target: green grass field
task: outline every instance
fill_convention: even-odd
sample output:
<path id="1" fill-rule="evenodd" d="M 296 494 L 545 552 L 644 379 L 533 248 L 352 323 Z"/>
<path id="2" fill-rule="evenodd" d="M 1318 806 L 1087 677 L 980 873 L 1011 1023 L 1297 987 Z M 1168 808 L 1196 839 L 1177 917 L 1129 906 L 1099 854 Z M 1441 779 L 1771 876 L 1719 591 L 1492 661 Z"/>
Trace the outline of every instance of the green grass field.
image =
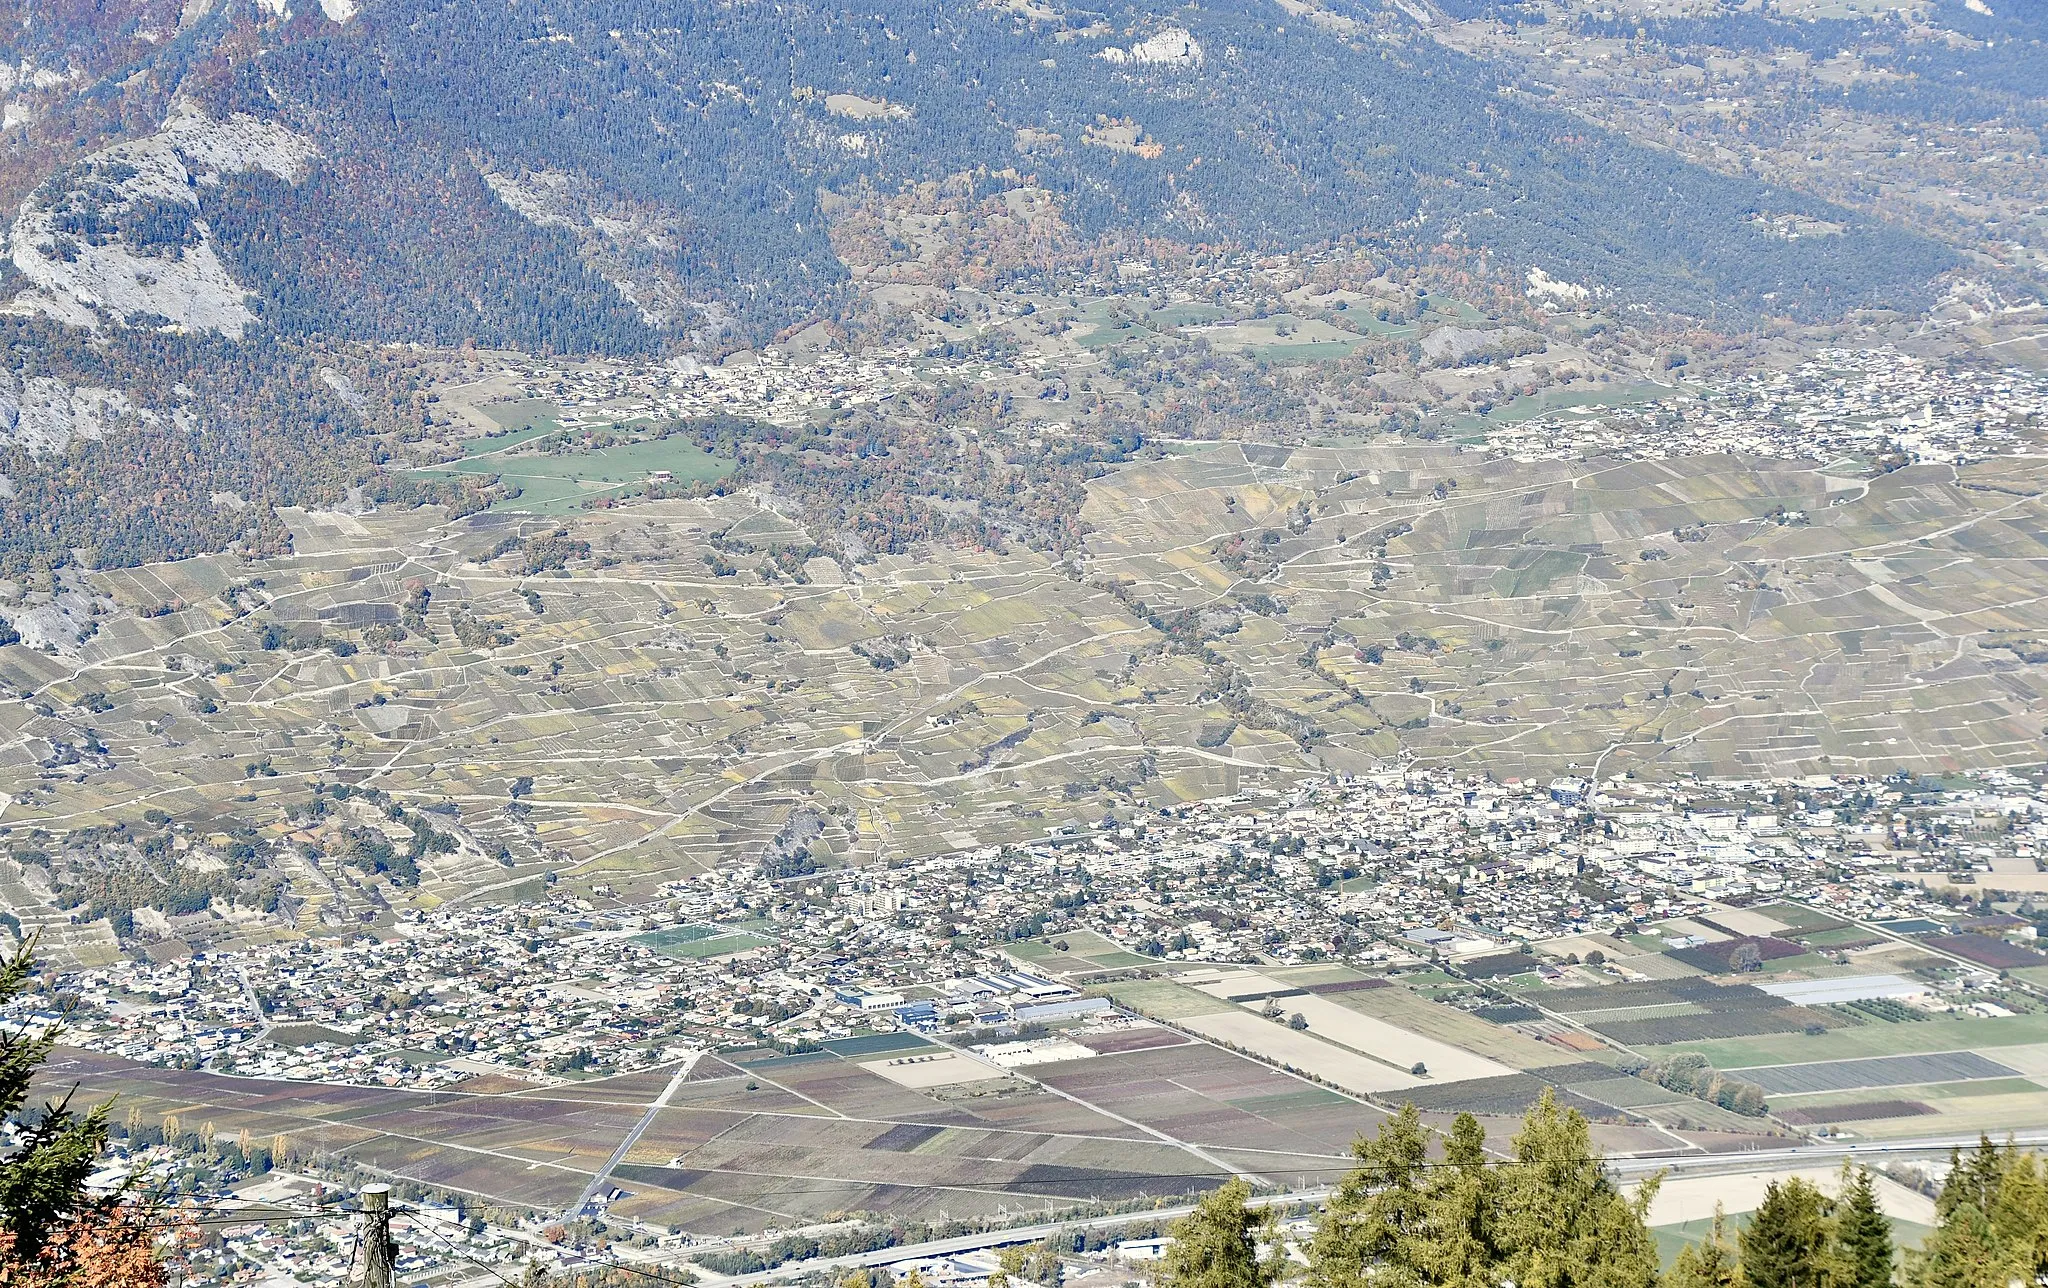
<path id="1" fill-rule="evenodd" d="M 266 1038 L 270 1043 L 285 1047 L 297 1047 L 323 1043 L 329 1043 L 345 1046 L 352 1045 L 362 1040 L 359 1036 L 339 1031 L 314 1023 L 291 1023 L 277 1025 L 268 1031 Z"/>
<path id="2" fill-rule="evenodd" d="M 1220 306 L 1193 302 L 1185 302 L 1170 305 L 1152 311 L 1148 318 L 1154 325 L 1162 327 L 1177 327 L 1214 321 L 1227 315 L 1227 311 Z"/>
<path id="3" fill-rule="evenodd" d="M 1173 1020 L 1230 1012 L 1238 1009 L 1233 1004 L 1168 981 L 1150 979 L 1119 982 L 1089 991 L 1111 998 L 1117 1005 L 1162 1019 Z"/>
<path id="4" fill-rule="evenodd" d="M 761 936 L 742 931 L 736 933 L 725 928 L 688 925 L 652 931 L 636 937 L 636 941 L 672 957 L 683 959 L 703 959 L 759 947 L 772 941 Z"/>
<path id="5" fill-rule="evenodd" d="M 1484 419 L 1491 424 L 1513 424 L 1558 412 L 1581 410 L 1601 410 L 1635 405 L 1669 395 L 1674 392 L 1670 387 L 1653 384 L 1628 384 L 1583 388 L 1550 388 L 1531 395 L 1523 395 L 1493 409 Z"/>
<path id="6" fill-rule="evenodd" d="M 2048 1042 L 2048 1014 L 2032 1014 L 2001 1018 L 1941 1017 L 1913 1023 L 1873 1023 L 1862 1027 L 1834 1029 L 1816 1037 L 1800 1033 L 1682 1043 L 1646 1049 L 1660 1054 L 1682 1051 L 1698 1052 L 1717 1068 L 1731 1070 L 1761 1065 L 1959 1050 L 1985 1050 L 2001 1046 Z"/>
<path id="7" fill-rule="evenodd" d="M 1349 337 L 1299 343 L 1282 342 L 1246 345 L 1242 351 L 1247 357 L 1272 361 L 1312 361 L 1344 357 L 1365 340 L 1360 337 Z"/>
<path id="8" fill-rule="evenodd" d="M 1005 952 L 1047 973 L 1066 975 L 1156 964 L 1153 959 L 1119 949 L 1100 937 L 1088 932 L 1072 932 L 1059 940 L 1068 944 L 1068 950 L 1063 952 L 1056 945 L 1035 941 L 1016 941 L 1005 946 Z"/>
<path id="9" fill-rule="evenodd" d="M 1868 942 L 1876 938 L 1873 933 L 1854 926 L 1806 932 L 1790 932 L 1799 934 L 1800 941 L 1813 948 L 1820 949 L 1849 944 Z"/>
<path id="10" fill-rule="evenodd" d="M 539 399 L 522 399 L 488 406 L 478 409 L 509 433 L 477 440 L 484 451 L 510 446 L 515 437 L 520 440 L 562 429 L 560 410 L 555 404 Z"/>
<path id="11" fill-rule="evenodd" d="M 2001 1095 L 2027 1095 L 2043 1093 L 2040 1085 L 2024 1078 L 1995 1078 L 1972 1081 L 1791 1095 L 1775 1094 L 1769 1098 L 1773 1109 L 1809 1108 L 1877 1101 L 1904 1100 L 1936 1103 Z"/>
<path id="12" fill-rule="evenodd" d="M 495 446 L 490 455 L 475 455 L 447 466 L 415 471 L 424 476 L 495 475 L 521 493 L 492 505 L 492 510 L 544 514 L 567 514 L 579 511 L 587 500 L 641 486 L 655 471 L 668 470 L 678 482 L 715 479 L 731 473 L 735 463 L 712 455 L 680 435 L 588 451 L 543 456 L 497 455 Z M 506 441 L 484 439 L 477 442 L 503 445 Z M 529 437 L 551 431 L 535 430 Z"/>
<path id="13" fill-rule="evenodd" d="M 1787 925 L 1792 931 L 1818 931 L 1835 929 L 1844 925 L 1842 921 L 1819 911 L 1802 905 L 1775 903 L 1756 908 L 1756 912 Z"/>

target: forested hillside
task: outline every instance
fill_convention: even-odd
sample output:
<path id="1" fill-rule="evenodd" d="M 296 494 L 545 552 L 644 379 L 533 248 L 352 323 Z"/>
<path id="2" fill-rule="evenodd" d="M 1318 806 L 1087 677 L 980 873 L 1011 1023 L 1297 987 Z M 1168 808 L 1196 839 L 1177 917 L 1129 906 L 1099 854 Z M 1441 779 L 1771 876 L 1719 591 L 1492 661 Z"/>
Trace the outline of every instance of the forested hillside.
<path id="1" fill-rule="evenodd" d="M 336 350 L 318 353 L 259 334 L 242 342 L 126 330 L 94 342 L 79 332 L 40 320 L 0 319 L 0 579 L 46 581 L 49 569 L 79 554 L 86 566 L 120 566 L 213 552 L 237 543 L 254 554 L 279 548 L 288 539 L 270 508 L 276 505 L 335 504 L 371 479 L 379 454 L 376 434 L 400 433 L 419 422 L 417 399 L 402 365 Z"/>
<path id="2" fill-rule="evenodd" d="M 281 124 L 317 153 L 303 176 L 244 165 L 199 192 L 222 262 L 265 324 L 285 334 L 619 353 L 657 351 L 693 334 L 756 337 L 836 303 L 846 278 L 829 242 L 821 193 L 978 173 L 991 191 L 1028 182 L 1056 197 L 1065 223 L 1090 240 L 1131 236 L 1280 249 L 1360 234 L 1394 246 L 1484 249 L 1490 259 L 1683 313 L 1824 317 L 1861 304 L 1915 305 L 1949 257 L 1933 244 L 1815 200 L 1722 176 L 1612 136 L 1509 86 L 1492 66 L 1444 49 L 1397 9 L 1295 22 L 1256 0 L 1157 14 L 1134 3 L 1058 18 L 916 0 L 861 6 L 736 3 L 671 10 L 639 0 L 526 0 L 496 8 L 429 0 L 375 0 L 341 23 L 315 9 L 284 22 L 209 18 L 123 72 L 198 100 L 212 116 Z M 1796 239 L 1774 235 L 1762 214 L 1825 221 L 1840 234 Z"/>
<path id="3" fill-rule="evenodd" d="M 12 342 L 0 382 L 0 565 L 130 563 L 284 539 L 272 505 L 360 497 L 424 500 L 444 485 L 383 467 L 431 413 L 407 363 L 472 344 L 541 358 L 718 359 L 824 320 L 825 342 L 1026 369 L 1054 349 L 1080 365 L 994 396 L 956 371 L 889 411 L 724 443 L 739 484 L 781 486 L 838 515 L 853 550 L 938 538 L 1072 547 L 1082 536 L 1076 480 L 1121 458 L 1137 436 L 1330 417 L 1340 404 L 1375 428 L 1410 432 L 1453 399 L 1476 414 L 1517 396 L 1507 383 L 1433 394 L 1422 379 L 1642 328 L 1629 345 L 1676 369 L 1666 338 L 1694 331 L 1753 338 L 1875 307 L 1913 316 L 1984 263 L 1955 215 L 1903 227 L 1857 183 L 1817 197 L 1787 126 L 1828 93 L 1849 104 L 1884 96 L 1928 118 L 2024 120 L 2038 113 L 2039 21 L 1942 10 L 1968 38 L 1895 40 L 1866 20 L 1795 22 L 1760 13 L 1637 23 L 1482 0 L 1445 4 L 1240 0 L 1176 9 L 1120 0 L 1099 9 L 908 0 L 658 5 L 649 0 L 260 0 L 110 0 L 0 18 L 0 199 L 11 207 L 0 289 Z M 1575 67 L 1634 60 L 1637 89 L 1750 54 L 1842 62 L 1837 43 L 1864 51 L 1847 87 L 1795 77 L 1776 118 L 1730 140 L 1780 148 L 1749 167 L 1684 160 L 1683 132 L 1619 92 L 1609 68 L 1575 88 L 1552 64 L 1501 56 L 1525 27 L 1570 28 Z M 1097 331 L 1079 297 L 1153 290 L 1143 344 L 1125 317 Z M 1970 199 L 1976 162 L 1935 149 L 1933 181 L 1889 191 Z M 1281 302 L 1261 258 L 1322 264 L 1324 294 Z M 882 300 L 887 285 L 1008 294 L 991 303 Z M 1522 397 L 1593 362 L 1551 355 L 1514 379 Z M 1268 357 L 1322 363 L 1312 397 L 1264 368 Z M 1202 330 L 1239 302 L 1272 344 Z M 1989 220 L 2019 267 L 2031 242 L 2022 221 Z M 1189 288 L 1207 303 L 1183 317 L 1159 307 Z M 1017 434 L 1041 410 L 1061 428 Z M 474 508 L 488 481 L 447 500 Z M 1989 178 L 2031 192 L 2018 168 Z"/>

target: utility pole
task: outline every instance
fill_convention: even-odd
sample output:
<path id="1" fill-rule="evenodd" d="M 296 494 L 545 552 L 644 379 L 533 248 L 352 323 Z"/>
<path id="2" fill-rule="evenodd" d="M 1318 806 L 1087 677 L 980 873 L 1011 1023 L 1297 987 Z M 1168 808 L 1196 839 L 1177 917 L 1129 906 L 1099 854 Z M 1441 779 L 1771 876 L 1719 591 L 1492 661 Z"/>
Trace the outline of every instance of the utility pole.
<path id="1" fill-rule="evenodd" d="M 390 1234 L 389 1186 L 380 1184 L 365 1187 L 361 1192 L 361 1208 L 365 1223 L 362 1239 L 362 1274 L 359 1288 L 393 1288 L 395 1268 L 396 1246 Z"/>

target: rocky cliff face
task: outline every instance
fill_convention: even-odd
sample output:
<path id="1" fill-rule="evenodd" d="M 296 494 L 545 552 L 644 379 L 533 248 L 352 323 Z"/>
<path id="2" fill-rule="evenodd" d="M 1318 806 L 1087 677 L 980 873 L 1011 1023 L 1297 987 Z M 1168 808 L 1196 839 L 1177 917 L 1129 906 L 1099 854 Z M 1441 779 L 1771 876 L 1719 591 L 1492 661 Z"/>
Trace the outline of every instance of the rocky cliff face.
<path id="1" fill-rule="evenodd" d="M 106 324 L 157 325 L 240 337 L 256 320 L 247 290 L 235 282 L 217 252 L 213 231 L 201 214 L 201 190 L 219 185 L 223 175 L 262 170 L 290 183 L 302 178 L 316 150 L 312 142 L 278 123 L 239 113 L 218 121 L 187 105 L 151 136 L 102 149 L 53 175 L 24 202 L 5 239 L 9 259 L 28 284 L 6 305 L 10 312 L 47 314 L 68 323 L 97 329 Z"/>

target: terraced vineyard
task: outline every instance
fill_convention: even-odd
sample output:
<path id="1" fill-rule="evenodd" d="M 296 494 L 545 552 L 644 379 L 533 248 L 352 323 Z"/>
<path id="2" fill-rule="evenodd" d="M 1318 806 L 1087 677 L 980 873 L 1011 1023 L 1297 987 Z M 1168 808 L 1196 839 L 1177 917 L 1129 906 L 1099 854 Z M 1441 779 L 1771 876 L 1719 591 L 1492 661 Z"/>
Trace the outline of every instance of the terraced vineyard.
<path id="1" fill-rule="evenodd" d="M 1032 555 L 953 550 L 853 565 L 818 555 L 802 528 L 738 496 L 545 517 L 288 512 L 294 553 L 252 565 L 221 557 L 92 575 L 103 615 L 75 658 L 7 649 L 0 671 L 31 702 L 7 707 L 8 822 L 60 831 L 155 810 L 319 840 L 296 815 L 319 783 L 371 788 L 436 815 L 454 844 L 421 855 L 421 898 L 528 889 L 546 872 L 639 888 L 724 859 L 787 851 L 804 869 L 1034 837 L 1133 805 L 1151 806 L 1411 758 L 1527 775 L 1589 770 L 1736 775 L 1981 768 L 2038 758 L 2043 667 L 2017 644 L 2048 629 L 2027 581 L 2045 557 L 2039 463 L 2023 457 L 1854 477 L 1796 463 L 1732 459 L 1526 464 L 1426 446 L 1346 449 L 1215 445 L 1130 465 L 1095 482 L 1083 513 L 1094 528 L 1079 573 Z M 368 896 L 347 872 L 286 863 L 305 919 L 352 917 Z M 51 911 L 45 919 L 89 954 L 92 934 Z M 25 886 L 13 896 L 32 922 L 40 896 Z M 53 747 L 103 747 L 60 766 Z"/>

